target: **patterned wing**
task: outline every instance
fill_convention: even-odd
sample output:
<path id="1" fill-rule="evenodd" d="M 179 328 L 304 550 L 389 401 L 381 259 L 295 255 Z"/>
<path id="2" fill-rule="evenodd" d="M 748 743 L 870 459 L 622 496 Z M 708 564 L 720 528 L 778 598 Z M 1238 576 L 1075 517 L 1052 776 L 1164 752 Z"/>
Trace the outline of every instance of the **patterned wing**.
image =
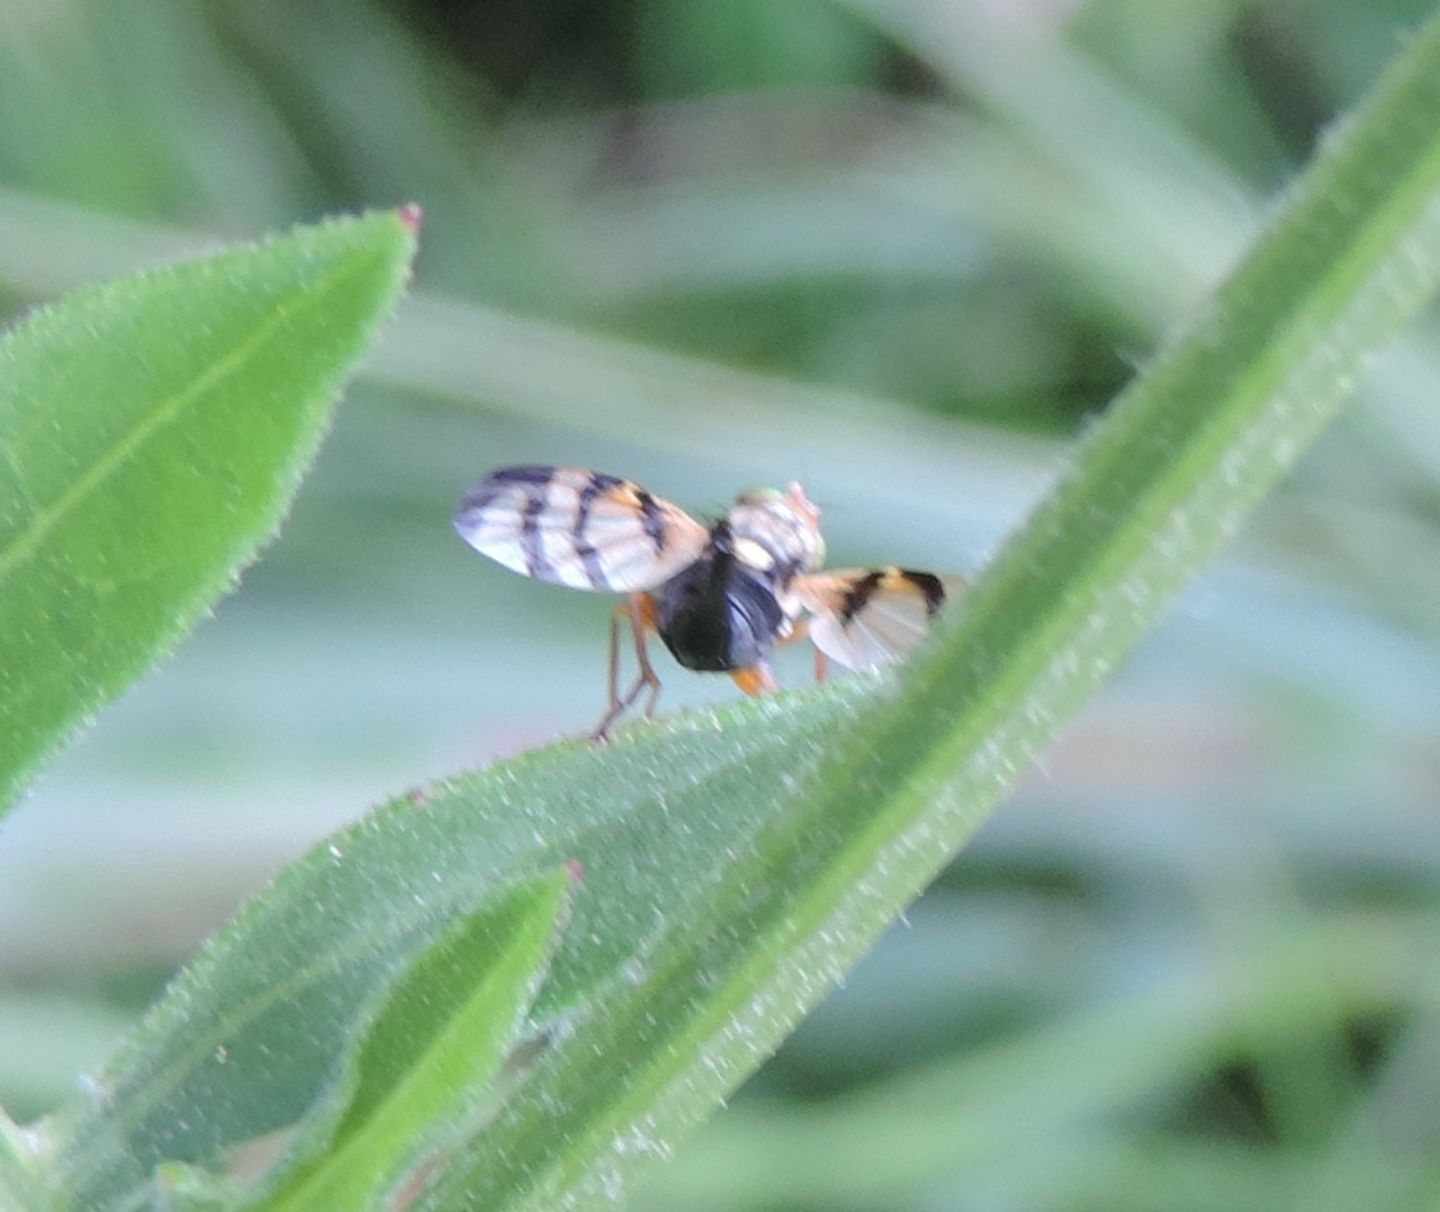
<path id="1" fill-rule="evenodd" d="M 499 469 L 475 485 L 465 497 L 454 519 L 457 532 L 476 550 L 523 575 L 578 589 L 622 593 L 646 590 L 662 583 L 700 556 L 709 535 L 705 527 L 677 507 L 620 478 L 576 468 L 541 466 L 516 466 Z"/>
<path id="2" fill-rule="evenodd" d="M 835 570 L 797 578 L 791 591 L 810 616 L 807 635 L 822 653 L 849 669 L 865 669 L 894 662 L 904 656 L 923 639 L 933 618 L 951 596 L 964 587 L 963 579 L 892 567 L 887 568 Z"/>

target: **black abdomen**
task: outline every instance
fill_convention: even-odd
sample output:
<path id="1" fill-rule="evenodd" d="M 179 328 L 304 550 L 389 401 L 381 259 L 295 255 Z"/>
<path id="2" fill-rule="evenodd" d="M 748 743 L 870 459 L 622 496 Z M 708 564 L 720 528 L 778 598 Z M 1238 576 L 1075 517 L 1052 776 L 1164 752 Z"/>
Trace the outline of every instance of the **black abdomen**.
<path id="1" fill-rule="evenodd" d="M 679 664 L 694 671 L 727 672 L 752 667 L 766 658 L 784 622 L 784 615 L 766 578 L 737 563 L 727 552 L 713 549 L 654 593 L 659 635 Z"/>

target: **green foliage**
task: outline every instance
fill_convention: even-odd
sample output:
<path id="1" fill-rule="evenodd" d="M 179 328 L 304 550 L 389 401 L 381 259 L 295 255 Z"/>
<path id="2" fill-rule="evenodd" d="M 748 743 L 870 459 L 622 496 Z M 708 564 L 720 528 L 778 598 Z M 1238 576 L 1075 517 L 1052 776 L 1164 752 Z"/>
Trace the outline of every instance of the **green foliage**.
<path id="1" fill-rule="evenodd" d="M 17 1212 L 39 1206 L 39 1185 L 33 1172 L 31 1163 L 26 1159 L 20 1130 L 0 1111 L 0 1209 Z"/>
<path id="2" fill-rule="evenodd" d="M 944 642 L 917 658 L 898 697 L 877 703 L 856 727 L 826 738 L 832 750 L 816 779 L 779 798 L 759 837 L 732 845 L 714 869 L 715 899 L 700 915 L 673 919 L 646 961 L 646 976 L 546 1056 L 478 1148 L 447 1175 L 422 1207 L 542 1209 L 574 1197 L 597 1204 L 738 1083 L 814 999 L 906 906 L 1007 789 L 1056 725 L 1156 619 L 1187 574 L 1214 553 L 1347 396 L 1355 369 L 1434 293 L 1440 255 L 1440 17 L 1408 49 L 1299 185 L 1266 236 L 1198 323 L 1126 392 L 1089 438 L 1074 471 L 976 587 Z M 762 772 L 747 795 L 774 795 L 775 778 Z"/>
<path id="3" fill-rule="evenodd" d="M 546 970 L 574 874 L 566 869 L 491 896 L 474 915 L 451 925 L 385 990 L 379 1012 L 362 1029 L 338 1086 L 339 1122 L 328 1126 L 325 1114 L 311 1115 L 274 1191 L 255 1204 L 279 1212 L 360 1212 L 393 1198 L 394 1192 L 443 1164 L 497 1105 L 501 1064 L 520 1042 L 519 1034 Z"/>
<path id="4" fill-rule="evenodd" d="M 526 746 L 593 721 L 606 603 L 513 579 L 472 559 L 443 525 L 462 486 L 495 463 L 546 458 L 624 472 L 702 512 L 743 486 L 801 476 L 824 506 L 836 558 L 969 571 L 1071 458 L 1061 443 L 1197 305 L 1276 208 L 1268 200 L 1428 8 L 1427 0 L 1242 0 L 1206 7 L 1113 0 L 982 6 L 903 0 L 594 7 L 557 0 L 494 6 L 240 3 L 66 1 L 16 21 L 0 49 L 0 306 L 11 307 L 306 215 L 407 195 L 427 203 L 422 292 L 364 372 L 284 534 L 221 617 L 55 764 L 0 835 L 0 1099 L 23 1120 L 63 1103 L 68 1116 L 0 1143 L 0 1204 L 39 1205 L 34 1172 L 83 1127 L 101 1179 L 142 1206 L 219 1211 L 265 1195 L 235 1180 L 263 1157 L 325 1145 L 380 1006 L 498 888 L 583 854 L 589 864 L 547 988 L 501 1078 L 511 1108 L 455 1156 L 499 1150 L 524 1115 L 540 1181 L 625 1184 L 709 1102 L 705 1082 L 678 1077 L 711 1009 L 745 988 L 732 963 L 745 947 L 780 955 L 774 933 L 703 935 L 697 898 L 766 919 L 772 832 L 815 806 L 744 792 L 724 745 L 797 796 L 862 715 L 892 722 L 889 687 L 863 686 L 680 720 L 621 738 L 613 756 L 551 751 L 454 781 L 333 839 L 346 865 L 317 849 L 203 954 L 109 1067 L 103 1059 L 161 982 L 265 875 L 387 788 Z M 1433 402 L 1440 347 L 1432 320 L 1359 385 L 1359 405 L 1253 518 L 1239 547 L 1186 599 L 930 893 L 635 1204 L 668 1211 L 917 1210 L 958 1203 L 1052 1211 L 1432 1207 L 1440 1130 L 1433 942 L 1440 917 L 1440 844 L 1431 803 L 1440 721 L 1440 433 Z M 1363 167 L 1394 187 L 1379 210 L 1332 184 L 1345 212 L 1298 276 L 1280 260 L 1227 300 L 1226 359 L 1171 355 L 1149 382 L 1214 404 L 1174 415 L 1141 457 L 1096 438 L 1084 457 L 1118 482 L 1081 529 L 1121 562 L 1175 557 L 1213 540 L 1272 469 L 1237 457 L 1221 516 L 1170 495 L 1238 435 L 1243 399 L 1304 346 L 1324 357 L 1380 335 L 1433 258 L 1421 239 L 1357 294 L 1350 275 L 1391 239 L 1408 190 L 1379 154 Z M 1017 550 L 1047 559 L 1061 586 L 1002 629 L 1016 569 L 976 595 L 975 628 L 1013 666 L 1037 624 L 1063 633 L 1089 602 L 1104 648 L 1141 624 L 1173 569 L 1106 609 L 1096 544 L 1063 550 L 1031 534 Z M 942 713 L 909 747 L 1004 707 L 991 682 L 952 719 L 947 693 L 980 684 L 934 668 L 916 687 Z M 803 840 L 830 863 L 858 809 L 843 795 Z M 636 1038 L 679 1041 L 638 1057 L 585 1050 L 629 1018 Z M 1317 423 L 1342 375 L 1318 368 L 1318 408 L 1299 387 L 1295 432 Z M 663 1087 L 683 1112 L 658 1134 L 630 1114 Z M 667 676 L 665 711 L 730 689 Z M 1139 440 L 1158 416 L 1141 391 L 1121 429 Z M 563 792 L 626 751 L 646 765 Z M 911 778 L 866 802 L 893 823 Z M 435 1205 L 490 1180 L 459 1168 Z M 687 961 L 717 979 L 686 1007 Z M 1120 497 L 1135 490 L 1149 514 L 1128 534 Z M 563 1155 L 541 1157 L 556 1124 L 576 1130 Z M 617 841 L 601 822 L 600 794 L 617 797 Z M 1288 459 L 1293 436 L 1278 422 L 1264 441 Z M 754 904 L 726 893 L 749 863 Z M 659 770 L 658 800 L 622 797 Z M 1309 291 L 1293 329 L 1268 326 Z M 786 751 L 753 748 L 763 726 Z"/>
<path id="5" fill-rule="evenodd" d="M 482 1096 L 541 973 L 567 881 L 557 876 L 495 909 L 491 893 L 575 859 L 587 872 L 530 1021 L 545 1040 L 464 1147 L 448 1157 L 415 1206 L 435 1212 L 471 1207 L 532 1210 L 609 1203 L 734 1088 L 949 859 L 1054 729 L 1156 619 L 1185 577 L 1214 553 L 1341 403 L 1357 366 L 1432 294 L 1440 257 L 1440 18 L 1415 40 L 1300 183 L 1269 231 L 1202 318 L 1137 380 L 1088 439 L 1073 471 L 893 689 L 859 683 L 626 731 L 608 748 L 565 744 L 398 801 L 317 849 L 253 904 L 164 997 L 91 1097 L 51 1126 L 60 1207 L 130 1208 L 164 1163 L 214 1161 L 229 1147 L 298 1122 L 297 1169 L 258 1207 L 356 1207 L 415 1163 L 421 1143 L 455 1138 L 457 1116 Z M 348 1066 L 355 1084 L 335 1130 L 331 1074 Z"/>
<path id="6" fill-rule="evenodd" d="M 673 922 L 703 914 L 716 893 L 716 865 L 732 850 L 738 862 L 775 810 L 772 796 L 747 794 L 756 786 L 784 787 L 819 757 L 825 737 L 856 704 L 852 694 L 826 695 L 779 718 L 771 704 L 734 708 L 720 727 L 708 718 L 630 729 L 602 750 L 581 741 L 558 746 L 431 789 L 425 797 L 402 797 L 317 849 L 247 909 L 169 991 L 103 1079 L 102 1094 L 67 1113 L 54 1132 L 63 1149 L 54 1174 L 75 1207 L 124 1207 L 163 1157 L 199 1160 L 299 1119 L 322 1093 L 371 1018 L 365 1010 L 455 919 L 484 910 L 496 888 L 560 864 L 579 860 L 585 872 L 534 1016 L 536 1029 L 563 1039 L 641 979 Z M 428 1016 L 399 1001 L 407 1029 L 426 1036 Z M 417 1121 L 417 1138 L 431 1133 Z"/>
<path id="7" fill-rule="evenodd" d="M 31 316 L 0 343 L 0 691 L 0 809 L 9 804 L 39 760 L 171 647 L 216 600 L 275 527 L 317 445 L 344 375 L 400 291 L 414 245 L 414 233 L 401 217 L 392 214 L 330 223 L 257 246 L 89 290 Z"/>

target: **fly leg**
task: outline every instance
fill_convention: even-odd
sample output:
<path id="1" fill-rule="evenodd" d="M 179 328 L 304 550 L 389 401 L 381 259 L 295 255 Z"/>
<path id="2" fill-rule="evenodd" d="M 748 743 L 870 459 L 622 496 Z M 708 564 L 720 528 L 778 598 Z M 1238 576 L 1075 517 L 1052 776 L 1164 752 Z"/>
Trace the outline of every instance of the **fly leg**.
<path id="1" fill-rule="evenodd" d="M 612 617 L 608 678 L 608 710 L 591 734 L 591 742 L 602 743 L 608 740 L 610 729 L 634 704 L 648 687 L 650 693 L 646 708 L 646 718 L 652 720 L 662 685 L 649 660 L 645 633 L 654 627 L 653 603 L 648 594 L 632 594 L 623 608 L 617 608 Z M 623 696 L 619 693 L 620 673 L 620 636 L 622 620 L 628 617 L 631 625 L 639 671 L 637 678 Z"/>
<path id="2" fill-rule="evenodd" d="M 645 709 L 646 721 L 653 721 L 662 685 L 649 660 L 646 638 L 647 632 L 656 628 L 654 600 L 648 594 L 638 594 L 631 597 L 629 607 L 639 673 L 634 694 L 642 684 L 649 687 L 649 695 Z"/>
<path id="3" fill-rule="evenodd" d="M 782 638 L 777 642 L 782 646 L 790 644 L 809 637 L 809 620 L 802 619 Z M 814 670 L 816 683 L 822 683 L 827 680 L 829 672 L 829 658 L 817 647 L 814 651 Z"/>

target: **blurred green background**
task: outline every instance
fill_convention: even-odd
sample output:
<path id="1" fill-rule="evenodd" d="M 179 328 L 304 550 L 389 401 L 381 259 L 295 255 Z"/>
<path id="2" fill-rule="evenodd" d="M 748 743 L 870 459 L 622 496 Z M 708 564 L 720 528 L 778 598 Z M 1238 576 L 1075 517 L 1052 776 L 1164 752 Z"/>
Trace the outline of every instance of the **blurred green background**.
<path id="1" fill-rule="evenodd" d="M 975 571 L 1060 471 L 1076 434 L 1227 269 L 1327 127 L 1431 6 L 1421 0 L 638 0 L 596 5 L 574 0 L 233 0 L 0 0 L 0 312 L 11 317 L 71 286 L 338 210 L 419 200 L 427 213 L 415 295 L 349 395 L 285 534 L 197 635 L 55 764 L 0 830 L 0 1103 L 22 1118 L 46 1112 L 95 1071 L 168 974 L 281 863 L 387 794 L 590 725 L 602 705 L 607 601 L 524 581 L 473 556 L 451 533 L 449 515 L 468 482 L 505 461 L 570 462 L 631 476 L 697 512 L 718 511 L 739 488 L 800 478 L 826 509 L 832 559 Z M 1357 403 L 981 834 L 851 979 L 635 1203 L 649 1210 L 1410 1209 L 1440 1204 L 1440 327 L 1434 314 L 1362 382 Z M 666 666 L 668 710 L 734 693 Z"/>

